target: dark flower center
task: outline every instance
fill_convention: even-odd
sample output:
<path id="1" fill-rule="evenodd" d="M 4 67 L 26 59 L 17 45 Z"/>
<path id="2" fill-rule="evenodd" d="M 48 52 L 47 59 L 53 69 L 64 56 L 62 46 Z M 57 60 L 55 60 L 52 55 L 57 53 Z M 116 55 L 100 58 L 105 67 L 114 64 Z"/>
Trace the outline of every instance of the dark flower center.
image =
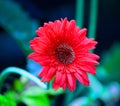
<path id="1" fill-rule="evenodd" d="M 55 53 L 56 58 L 57 56 L 58 61 L 65 64 L 69 64 L 73 62 L 75 58 L 75 54 L 73 50 L 69 45 L 65 44 L 61 44 L 56 48 Z"/>

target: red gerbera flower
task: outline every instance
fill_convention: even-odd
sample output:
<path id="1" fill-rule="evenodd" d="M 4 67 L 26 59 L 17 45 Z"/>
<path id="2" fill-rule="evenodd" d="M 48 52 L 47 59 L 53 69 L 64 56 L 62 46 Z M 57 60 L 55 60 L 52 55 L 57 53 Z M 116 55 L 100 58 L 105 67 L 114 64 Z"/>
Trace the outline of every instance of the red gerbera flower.
<path id="1" fill-rule="evenodd" d="M 49 22 L 44 24 L 44 26 L 39 28 L 36 32 L 38 36 L 39 37 L 37 37 L 30 41 L 30 46 L 33 51 L 34 49 L 34 52 L 28 56 L 30 57 L 28 58 L 32 59 L 37 62 L 44 67 L 43 68 L 40 72 L 38 76 L 43 78 L 40 80 L 48 82 L 53 78 L 55 77 L 53 84 L 53 88 L 56 90 L 61 87 L 65 90 L 67 86 L 71 91 L 75 90 L 76 86 L 76 78 L 82 84 L 86 86 L 89 85 L 89 80 L 87 74 L 87 73 L 96 74 L 96 70 L 95 65 L 99 64 L 96 60 L 100 57 L 95 54 L 89 52 L 90 49 L 94 49 L 97 42 L 92 38 L 88 39 L 86 36 L 86 29 L 80 29 L 80 28 L 76 26 L 75 20 L 68 21 L 66 17 L 65 19 L 61 20 L 57 20 L 53 22 Z"/>

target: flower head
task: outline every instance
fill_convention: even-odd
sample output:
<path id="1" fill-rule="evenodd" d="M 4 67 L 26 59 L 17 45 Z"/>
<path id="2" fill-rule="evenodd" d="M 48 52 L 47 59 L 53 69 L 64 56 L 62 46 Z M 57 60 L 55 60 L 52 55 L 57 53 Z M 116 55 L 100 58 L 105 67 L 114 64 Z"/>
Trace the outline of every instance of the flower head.
<path id="1" fill-rule="evenodd" d="M 99 64 L 96 60 L 100 57 L 95 54 L 89 52 L 90 49 L 94 49 L 97 42 L 92 38 L 90 38 L 90 39 L 86 37 L 86 29 L 80 29 L 80 28 L 76 26 L 75 20 L 68 21 L 65 17 L 65 19 L 57 20 L 53 22 L 49 22 L 44 24 L 44 26 L 39 28 L 36 32 L 38 36 L 39 37 L 37 37 L 30 41 L 30 46 L 33 51 L 34 49 L 34 52 L 29 55 L 29 58 L 32 59 L 37 62 L 44 67 L 43 68 L 40 72 L 38 76 L 43 78 L 40 80 L 48 82 L 53 78 L 54 78 L 53 87 L 56 90 L 61 87 L 62 88 L 65 90 L 67 86 L 71 91 L 74 91 L 76 87 L 76 79 L 82 84 L 86 86 L 90 85 L 89 84 L 89 80 L 87 74 L 87 73 L 96 74 L 96 70 L 95 65 Z"/>

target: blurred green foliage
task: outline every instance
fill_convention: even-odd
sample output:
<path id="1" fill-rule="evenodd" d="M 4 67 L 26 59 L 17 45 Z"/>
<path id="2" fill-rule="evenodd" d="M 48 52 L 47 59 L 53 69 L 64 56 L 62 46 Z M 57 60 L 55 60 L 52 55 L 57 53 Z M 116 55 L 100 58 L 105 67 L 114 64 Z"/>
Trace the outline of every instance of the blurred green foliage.
<path id="1" fill-rule="evenodd" d="M 120 82 L 120 76 L 119 78 L 120 74 L 120 44 L 117 44 L 117 43 L 113 45 L 110 50 L 106 51 L 107 52 L 103 54 L 102 57 L 101 62 L 101 66 L 99 66 L 103 68 L 103 71 L 105 71 L 106 75 L 105 79 L 103 79 L 109 82 L 112 81 L 116 81 Z M 100 71 L 99 69 L 98 71 Z"/>
<path id="2" fill-rule="evenodd" d="M 59 95 L 64 93 L 65 92 L 61 89 L 57 90 L 56 92 L 52 89 L 45 90 L 41 89 L 35 85 L 33 84 L 31 85 L 32 82 L 22 77 L 23 78 L 17 79 L 15 79 L 13 83 L 13 87 L 12 88 L 7 90 L 4 94 L 5 97 L 12 101 L 13 101 L 18 104 L 20 102 L 21 102 L 27 105 L 28 106 L 50 106 L 51 104 L 51 98 L 49 98 L 49 96 L 53 97 L 53 98 Z M 9 106 L 13 106 L 15 105 L 11 105 Z M 5 106 L 7 106 L 6 104 Z M 23 81 L 24 80 L 26 81 Z M 4 105 L 4 102 L 3 103 Z"/>
<path id="3" fill-rule="evenodd" d="M 2 95 L 0 95 L 0 106 L 17 106 L 15 101 L 14 100 Z"/>
<path id="4" fill-rule="evenodd" d="M 7 32 L 16 40 L 18 44 L 25 54 L 27 56 L 31 51 L 29 47 L 29 40 L 31 40 L 35 35 L 35 31 L 38 27 L 38 25 L 36 21 L 31 19 L 30 19 L 29 15 L 25 12 L 23 10 L 18 4 L 10 0 L 0 0 L 0 26 L 4 28 L 3 29 Z"/>
<path id="5" fill-rule="evenodd" d="M 35 87 L 31 87 L 26 90 L 22 92 L 21 97 L 21 101 L 25 103 L 26 104 L 28 105 L 26 106 L 50 106 L 50 101 L 48 97 L 45 93 L 46 92 L 41 92 L 43 91 L 39 89 L 41 88 Z"/>
<path id="6" fill-rule="evenodd" d="M 16 89 L 14 90 L 18 92 L 22 91 L 24 86 L 22 82 L 21 84 L 21 81 L 19 79 L 15 79 L 14 81 L 13 88 Z"/>

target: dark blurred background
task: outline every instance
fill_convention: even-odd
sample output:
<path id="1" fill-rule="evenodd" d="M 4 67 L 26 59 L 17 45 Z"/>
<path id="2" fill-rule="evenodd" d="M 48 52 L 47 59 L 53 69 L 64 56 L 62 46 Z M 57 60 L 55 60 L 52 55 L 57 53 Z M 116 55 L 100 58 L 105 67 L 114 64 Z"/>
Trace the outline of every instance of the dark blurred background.
<path id="1" fill-rule="evenodd" d="M 99 43 L 96 48 L 95 52 L 100 55 L 105 51 L 109 50 L 113 43 L 114 44 L 116 42 L 120 42 L 120 32 L 119 28 L 120 24 L 120 0 L 98 0 L 98 17 L 97 22 L 96 39 Z M 63 18 L 66 17 L 70 20 L 71 19 L 75 19 L 76 0 L 11 0 L 12 1 L 13 1 L 20 5 L 20 6 L 28 15 L 31 19 L 34 19 L 38 21 L 39 26 L 43 25 L 44 22 L 53 21 L 57 19 Z M 18 46 L 16 42 L 2 26 L 0 26 L 0 70 L 2 70 L 7 67 L 10 66 L 17 66 L 23 68 L 27 67 L 26 66 L 26 58 L 19 46 Z M 89 20 L 90 0 L 85 0 L 84 13 L 84 27 L 88 28 Z M 5 0 L 6 2 L 11 1 L 9 0 Z M 2 0 L 0 0 L 1 3 Z"/>

